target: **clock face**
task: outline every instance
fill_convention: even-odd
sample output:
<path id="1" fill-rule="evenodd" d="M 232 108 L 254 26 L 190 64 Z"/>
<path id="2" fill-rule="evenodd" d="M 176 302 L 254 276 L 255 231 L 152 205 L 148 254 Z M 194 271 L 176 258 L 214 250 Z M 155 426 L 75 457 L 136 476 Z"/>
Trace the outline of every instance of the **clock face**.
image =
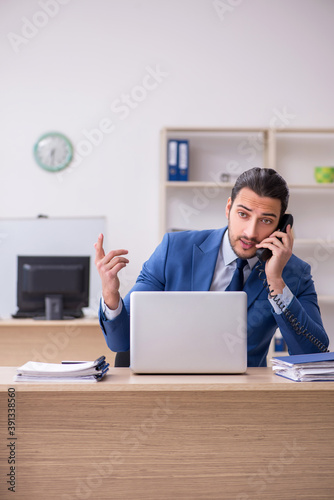
<path id="1" fill-rule="evenodd" d="M 73 156 L 73 149 L 69 140 L 62 134 L 54 132 L 46 134 L 39 138 L 34 147 L 34 156 L 39 166 L 40 166 L 46 170 L 54 172 L 61 170 L 69 164 Z"/>

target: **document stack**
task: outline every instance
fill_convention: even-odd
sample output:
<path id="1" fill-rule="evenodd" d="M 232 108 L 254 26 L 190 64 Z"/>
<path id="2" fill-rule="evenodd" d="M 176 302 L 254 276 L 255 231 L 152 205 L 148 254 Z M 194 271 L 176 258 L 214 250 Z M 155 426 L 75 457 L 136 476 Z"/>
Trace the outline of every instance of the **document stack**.
<path id="1" fill-rule="evenodd" d="M 109 364 L 105 360 L 105 356 L 101 356 L 101 357 L 91 362 L 64 361 L 60 364 L 29 361 L 17 369 L 17 373 L 13 381 L 22 382 L 96 382 L 101 380 L 107 372 L 109 368 Z"/>
<path id="2" fill-rule="evenodd" d="M 297 355 L 278 357 L 271 358 L 272 368 L 275 374 L 298 382 L 317 381 L 334 381 L 334 352 L 327 352 L 323 353 Z"/>

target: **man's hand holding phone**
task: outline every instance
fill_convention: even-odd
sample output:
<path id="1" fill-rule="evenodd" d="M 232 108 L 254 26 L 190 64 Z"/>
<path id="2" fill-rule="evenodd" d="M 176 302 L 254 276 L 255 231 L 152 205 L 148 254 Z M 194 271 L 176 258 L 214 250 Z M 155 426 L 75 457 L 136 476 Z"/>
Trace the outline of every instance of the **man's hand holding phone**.
<path id="1" fill-rule="evenodd" d="M 257 248 L 264 248 L 269 250 L 268 258 L 265 265 L 265 270 L 267 281 L 274 295 L 282 293 L 285 286 L 282 276 L 283 270 L 292 254 L 293 242 L 292 224 L 287 224 L 285 233 L 285 231 L 278 230 L 272 233 L 269 237 L 264 239 L 261 243 L 257 244 Z"/>
<path id="2" fill-rule="evenodd" d="M 105 303 L 109 309 L 114 310 L 118 307 L 120 296 L 119 292 L 120 282 L 118 276 L 119 271 L 125 267 L 130 261 L 124 256 L 129 252 L 124 249 L 113 250 L 106 254 L 103 248 L 103 234 L 100 234 L 97 241 L 94 245 L 96 251 L 95 260 L 95 264 L 99 273 L 102 283 L 102 295 Z"/>

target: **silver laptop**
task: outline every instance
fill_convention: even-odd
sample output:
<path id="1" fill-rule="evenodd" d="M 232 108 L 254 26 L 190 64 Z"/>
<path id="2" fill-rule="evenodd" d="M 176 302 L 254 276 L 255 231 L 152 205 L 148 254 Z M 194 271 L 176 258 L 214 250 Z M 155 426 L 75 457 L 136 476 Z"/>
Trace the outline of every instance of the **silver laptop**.
<path id="1" fill-rule="evenodd" d="M 146 292 L 142 291 L 131 293 L 130 342 L 130 368 L 136 373 L 159 373 L 220 374 L 245 373 L 247 366 L 247 296 L 245 292 Z"/>

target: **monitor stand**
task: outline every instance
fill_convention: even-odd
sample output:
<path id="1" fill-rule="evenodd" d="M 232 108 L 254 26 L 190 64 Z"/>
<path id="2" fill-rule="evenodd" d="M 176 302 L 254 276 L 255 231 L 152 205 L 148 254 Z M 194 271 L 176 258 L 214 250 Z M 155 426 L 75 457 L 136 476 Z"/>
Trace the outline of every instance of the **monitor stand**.
<path id="1" fill-rule="evenodd" d="M 45 297 L 45 319 L 48 320 L 59 320 L 63 319 L 63 299 L 62 295 L 49 295 Z"/>
<path id="2" fill-rule="evenodd" d="M 41 321 L 50 320 L 70 320 L 77 319 L 85 317 L 84 316 L 82 309 L 72 309 L 74 310 L 67 309 L 63 310 L 63 302 L 59 303 L 59 299 L 55 299 L 56 295 L 45 297 L 45 311 L 37 311 L 39 312 L 28 311 L 30 312 L 19 310 L 14 314 L 12 314 L 12 318 L 17 319 L 26 319 L 43 320 Z"/>

